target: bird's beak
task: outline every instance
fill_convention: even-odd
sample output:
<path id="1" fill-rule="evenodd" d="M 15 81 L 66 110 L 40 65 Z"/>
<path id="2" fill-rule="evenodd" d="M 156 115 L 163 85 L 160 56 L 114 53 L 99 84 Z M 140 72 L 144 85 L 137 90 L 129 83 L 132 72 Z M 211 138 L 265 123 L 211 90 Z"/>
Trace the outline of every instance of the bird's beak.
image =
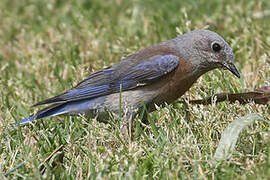
<path id="1" fill-rule="evenodd" d="M 223 64 L 223 67 L 228 70 L 232 73 L 239 78 L 240 78 L 240 74 L 236 67 L 233 63 L 227 63 Z"/>

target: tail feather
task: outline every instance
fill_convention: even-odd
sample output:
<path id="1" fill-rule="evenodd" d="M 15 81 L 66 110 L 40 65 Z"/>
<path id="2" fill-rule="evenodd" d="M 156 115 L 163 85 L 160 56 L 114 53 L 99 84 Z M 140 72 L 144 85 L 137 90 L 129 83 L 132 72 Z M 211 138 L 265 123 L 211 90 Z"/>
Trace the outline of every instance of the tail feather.
<path id="1" fill-rule="evenodd" d="M 35 119 L 33 115 L 31 116 L 29 116 L 29 117 L 22 120 L 18 123 L 15 124 L 15 126 L 17 126 L 19 125 L 17 124 L 22 125 L 26 124 L 34 120 Z"/>
<path id="2" fill-rule="evenodd" d="M 57 105 L 53 105 L 39 111 L 38 111 L 36 115 L 32 115 L 27 118 L 24 119 L 20 121 L 21 122 L 15 124 L 15 126 L 22 125 L 32 122 L 34 120 L 42 119 L 43 118 L 50 117 L 63 114 L 67 113 L 66 109 L 64 107 L 65 104 L 55 104 Z"/>
<path id="3" fill-rule="evenodd" d="M 88 113 L 97 108 L 99 104 L 103 103 L 106 97 L 98 97 L 100 98 L 88 99 L 70 102 L 60 103 L 54 104 L 46 108 L 39 111 L 34 115 L 32 115 L 29 117 L 20 121 L 20 122 L 15 124 L 15 126 L 22 125 L 30 122 L 34 120 L 42 119 L 43 118 L 55 116 L 65 114 L 70 114 L 74 115 L 79 114 Z"/>

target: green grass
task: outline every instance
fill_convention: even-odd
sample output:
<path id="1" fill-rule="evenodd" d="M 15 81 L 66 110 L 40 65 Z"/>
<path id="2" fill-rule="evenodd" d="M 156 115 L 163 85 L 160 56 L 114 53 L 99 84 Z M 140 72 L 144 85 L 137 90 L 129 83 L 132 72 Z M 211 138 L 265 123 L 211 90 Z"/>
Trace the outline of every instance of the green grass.
<path id="1" fill-rule="evenodd" d="M 39 0 L 0 0 L 0 154 L 0 173 L 6 172 L 25 160 L 26 164 L 13 172 L 6 178 L 18 178 L 33 179 L 39 178 L 56 179 L 83 179 L 87 178 L 120 179 L 161 179 L 266 179 L 270 174 L 270 129 L 269 122 L 270 106 L 251 103 L 244 105 L 223 103 L 205 106 L 199 105 L 186 105 L 176 102 L 149 115 L 150 124 L 143 129 L 139 125 L 140 118 L 135 119 L 137 123 L 132 141 L 124 139 L 120 134 L 121 123 L 104 124 L 84 117 L 69 117 L 65 116 L 45 119 L 23 127 L 13 129 L 8 125 L 26 117 L 36 111 L 29 107 L 39 101 L 57 94 L 70 88 L 91 73 L 115 63 L 127 55 L 150 45 L 173 38 L 180 34 L 198 28 L 205 28 L 218 32 L 230 43 L 236 56 L 236 65 L 241 70 L 242 79 L 237 79 L 227 71 L 216 70 L 201 77 L 181 100 L 197 99 L 221 92 L 241 92 L 270 84 L 270 28 L 269 17 L 270 1 L 253 1 L 245 0 L 237 1 L 225 0 L 203 1 L 177 0 L 168 1 L 158 0 L 133 0 L 129 1 L 121 0 L 102 1 L 98 0 L 85 1 Z M 242 133 L 232 157 L 227 160 L 214 165 L 211 160 L 223 131 L 232 120 L 252 112 L 261 115 L 266 121 L 256 122 Z M 40 173 L 39 166 L 59 145 L 64 145 L 64 157 L 62 162 L 53 167 L 52 163 L 57 161 L 59 155 L 55 155 L 50 162 L 45 164 L 46 170 L 44 174 Z M 1 173 L 0 179 L 5 178 Z"/>

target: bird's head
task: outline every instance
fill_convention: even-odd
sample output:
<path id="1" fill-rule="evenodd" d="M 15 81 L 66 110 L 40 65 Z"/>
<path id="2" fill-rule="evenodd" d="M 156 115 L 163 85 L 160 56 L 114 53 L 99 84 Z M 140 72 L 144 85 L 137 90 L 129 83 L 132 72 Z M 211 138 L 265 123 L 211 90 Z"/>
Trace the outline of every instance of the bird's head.
<path id="1" fill-rule="evenodd" d="M 201 69 L 204 71 L 208 71 L 217 68 L 221 68 L 229 70 L 232 73 L 239 78 L 240 78 L 240 74 L 239 72 L 234 64 L 234 55 L 232 49 L 224 39 L 216 33 L 208 30 L 195 30 L 188 33 L 187 33 L 185 38 L 188 38 L 191 43 L 189 45 L 194 53 L 190 53 L 192 61 Z"/>

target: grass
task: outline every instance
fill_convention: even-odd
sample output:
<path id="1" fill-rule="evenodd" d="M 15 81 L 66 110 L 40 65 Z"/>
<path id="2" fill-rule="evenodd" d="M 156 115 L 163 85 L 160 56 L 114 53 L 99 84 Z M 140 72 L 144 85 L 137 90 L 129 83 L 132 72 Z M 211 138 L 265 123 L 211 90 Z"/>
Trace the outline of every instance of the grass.
<path id="1" fill-rule="evenodd" d="M 87 178 L 116 179 L 216 179 L 267 179 L 270 175 L 270 130 L 269 121 L 270 106 L 251 103 L 244 105 L 223 103 L 206 106 L 183 104 L 176 102 L 150 114 L 150 124 L 143 129 L 138 126 L 140 118 L 136 118 L 136 126 L 133 141 L 126 141 L 120 134 L 121 123 L 104 124 L 84 117 L 73 117 L 63 116 L 41 120 L 30 125 L 12 129 L 9 125 L 35 112 L 30 106 L 39 101 L 57 94 L 71 87 L 93 72 L 115 63 L 127 55 L 148 46 L 197 28 L 205 28 L 218 32 L 230 43 L 236 56 L 236 65 L 240 69 L 242 77 L 239 81 L 227 71 L 216 70 L 201 77 L 181 100 L 197 99 L 221 92 L 241 92 L 270 84 L 270 31 L 269 14 L 270 4 L 268 0 L 256 1 L 242 0 L 237 2 L 224 0 L 203 1 L 175 0 L 170 1 L 152 0 L 145 1 L 133 0 L 129 1 L 119 0 L 104 1 L 94 0 L 90 1 L 32 0 L 0 0 L 0 87 L 0 173 L 6 172 L 22 162 L 26 164 L 5 177 L 1 173 L 0 178 L 47 179 L 83 179 Z M 242 133 L 232 157 L 227 160 L 214 165 L 211 160 L 223 131 L 231 121 L 249 113 L 257 113 L 267 120 L 255 123 Z M 48 156 L 62 144 L 64 156 L 63 162 L 59 163 L 59 154 L 55 155 L 46 165 L 45 174 L 40 174 L 39 167 Z"/>

